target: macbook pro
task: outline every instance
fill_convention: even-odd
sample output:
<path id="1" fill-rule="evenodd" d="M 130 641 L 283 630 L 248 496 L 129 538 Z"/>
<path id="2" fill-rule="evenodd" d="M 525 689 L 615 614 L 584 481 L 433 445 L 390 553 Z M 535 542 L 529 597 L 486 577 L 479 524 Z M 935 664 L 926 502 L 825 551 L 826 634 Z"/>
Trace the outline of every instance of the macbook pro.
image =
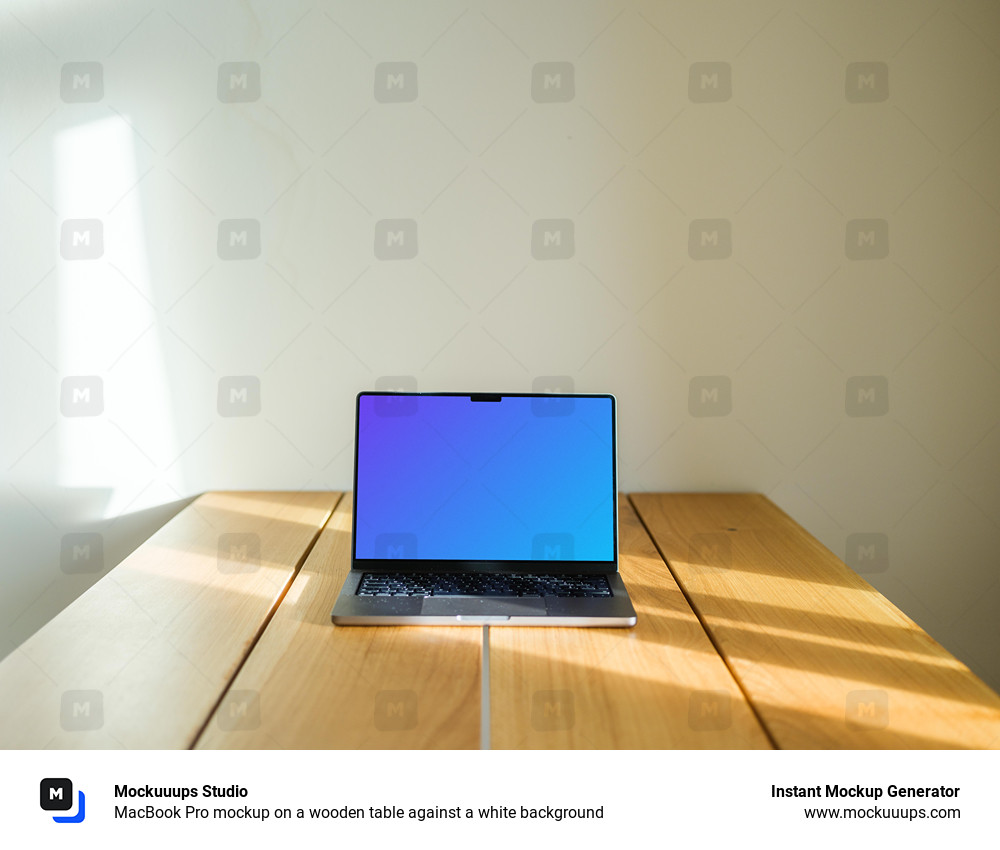
<path id="1" fill-rule="evenodd" d="M 331 614 L 337 625 L 436 624 L 632 627 L 637 617 L 618 571 L 616 448 L 616 402 L 612 395 L 363 392 L 357 396 L 351 569 Z"/>

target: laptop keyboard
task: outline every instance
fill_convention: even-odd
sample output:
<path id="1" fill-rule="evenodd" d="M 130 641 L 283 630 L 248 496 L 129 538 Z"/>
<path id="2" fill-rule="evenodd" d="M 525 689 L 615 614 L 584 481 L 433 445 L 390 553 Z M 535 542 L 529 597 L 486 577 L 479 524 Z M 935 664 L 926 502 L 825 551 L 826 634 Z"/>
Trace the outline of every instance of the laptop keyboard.
<path id="1" fill-rule="evenodd" d="M 601 575 L 501 574 L 436 573 L 414 574 L 390 573 L 364 573 L 356 595 L 371 597 L 477 597 L 481 596 L 530 597 L 611 597 L 612 593 L 606 577 Z"/>

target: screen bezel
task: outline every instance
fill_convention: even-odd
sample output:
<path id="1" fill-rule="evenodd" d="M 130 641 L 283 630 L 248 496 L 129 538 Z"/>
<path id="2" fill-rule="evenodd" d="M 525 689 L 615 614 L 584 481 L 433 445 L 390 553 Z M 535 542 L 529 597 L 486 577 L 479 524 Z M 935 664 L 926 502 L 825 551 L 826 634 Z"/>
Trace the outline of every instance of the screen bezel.
<path id="1" fill-rule="evenodd" d="M 608 393 L 539 393 L 419 392 L 362 391 L 356 396 L 352 520 L 351 569 L 372 572 L 399 572 L 403 568 L 407 572 L 456 572 L 485 573 L 498 572 L 523 573 L 578 574 L 618 572 L 618 514 L 616 397 Z M 546 399 L 569 398 L 596 398 L 607 399 L 611 402 L 612 434 L 613 559 L 605 561 L 422 559 L 402 559 L 356 558 L 357 525 L 356 498 L 358 490 L 358 460 L 361 399 L 368 396 L 463 397 L 487 403 L 501 401 L 505 398 L 542 398 Z"/>

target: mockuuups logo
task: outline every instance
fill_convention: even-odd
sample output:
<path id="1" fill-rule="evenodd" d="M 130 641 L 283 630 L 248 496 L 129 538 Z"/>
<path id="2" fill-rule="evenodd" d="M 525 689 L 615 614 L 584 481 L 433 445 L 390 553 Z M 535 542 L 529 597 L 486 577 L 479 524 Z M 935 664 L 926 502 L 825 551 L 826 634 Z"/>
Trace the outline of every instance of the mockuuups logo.
<path id="1" fill-rule="evenodd" d="M 68 812 L 73 808 L 73 785 L 71 780 L 67 778 L 45 778 L 40 781 L 40 807 L 45 811 L 57 811 Z M 53 820 L 58 823 L 81 823 L 85 818 L 85 796 L 82 791 L 78 791 L 78 809 L 76 815 L 53 816 Z"/>

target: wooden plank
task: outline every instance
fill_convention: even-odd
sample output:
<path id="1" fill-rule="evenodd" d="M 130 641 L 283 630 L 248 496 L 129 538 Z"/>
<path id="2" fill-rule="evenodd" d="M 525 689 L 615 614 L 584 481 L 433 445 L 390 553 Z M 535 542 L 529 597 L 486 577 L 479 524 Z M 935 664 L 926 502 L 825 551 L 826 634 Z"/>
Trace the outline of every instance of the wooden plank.
<path id="1" fill-rule="evenodd" d="M 277 612 L 196 745 L 200 748 L 474 748 L 479 746 L 482 629 L 473 627 L 337 627 L 330 622 L 331 609 L 350 567 L 351 499 L 344 497 Z"/>
<path id="2" fill-rule="evenodd" d="M 1000 698 L 924 631 L 761 494 L 658 494 L 644 493 L 631 495 L 638 512 L 777 745 L 786 748 L 1000 748 Z"/>
<path id="3" fill-rule="evenodd" d="M 298 565 L 333 510 L 339 495 L 328 493 L 209 493 L 196 500 L 0 664 L 0 748 L 188 748 L 291 581 Z"/>
<path id="4" fill-rule="evenodd" d="M 732 677 L 706 635 L 625 497 L 619 500 L 620 569 L 639 618 L 635 629 L 493 628 L 489 632 L 491 739 L 493 748 L 765 748 L 771 745 Z"/>

